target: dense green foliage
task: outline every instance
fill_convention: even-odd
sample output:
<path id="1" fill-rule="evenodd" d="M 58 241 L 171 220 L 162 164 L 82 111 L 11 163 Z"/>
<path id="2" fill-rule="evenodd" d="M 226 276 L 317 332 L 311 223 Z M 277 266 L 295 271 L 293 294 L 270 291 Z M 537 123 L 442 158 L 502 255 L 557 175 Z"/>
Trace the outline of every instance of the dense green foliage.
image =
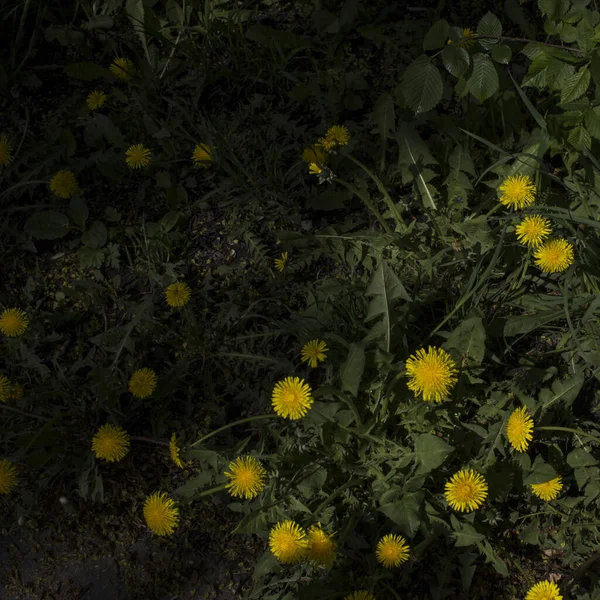
<path id="1" fill-rule="evenodd" d="M 113 500 L 118 481 L 134 469 L 135 445 L 156 443 L 156 462 L 130 508 L 140 520 L 144 498 L 159 489 L 174 498 L 182 518 L 191 506 L 214 499 L 241 517 L 236 532 L 264 538 L 278 521 L 294 520 L 307 530 L 318 523 L 336 539 L 338 555 L 334 566 L 282 565 L 267 547 L 256 566 L 253 599 L 339 598 L 367 588 L 378 598 L 480 598 L 474 582 L 493 573 L 504 581 L 497 598 L 524 598 L 534 582 L 555 578 L 565 599 L 591 600 L 600 594 L 598 575 L 590 571 L 600 533 L 599 315 L 600 143 L 600 14 L 591 0 L 507 1 L 498 9 L 462 2 L 452 10 L 411 10 L 392 4 L 357 0 L 255 3 L 116 0 L 57 7 L 41 2 L 14 3 L 5 20 L 11 31 L 0 79 L 4 99 L 0 143 L 11 154 L 0 168 L 3 268 L 0 309 L 21 308 L 30 319 L 26 332 L 0 341 L 0 373 L 25 391 L 0 397 L 0 457 L 17 465 L 18 484 L 0 500 L 3 511 L 26 516 L 49 489 L 77 495 L 100 511 Z M 456 366 L 456 381 L 441 402 L 426 401 L 409 386 L 408 358 L 429 345 L 446 350 Z M 515 230 L 525 215 L 539 215 L 551 221 L 552 237 L 566 239 L 575 256 L 554 273 L 541 269 L 537 250 L 519 243 Z M 256 456 L 268 473 L 266 488 L 252 501 L 227 496 L 227 466 L 238 456 Z M 275 383 L 289 376 L 305 379 L 315 400 L 304 418 L 290 421 L 273 415 L 271 396 Z M 448 480 L 463 468 L 482 473 L 489 487 L 485 503 L 464 514 L 449 507 L 443 491 Z M 113 464 L 92 453 L 92 437 L 106 423 L 117 424 L 131 435 L 132 452 Z M 301 156 L 335 125 L 346 126 L 351 136 L 311 172 Z M 379 538 L 400 533 L 410 546 L 410 560 L 391 571 L 377 563 L 375 550 Z M 515 212 L 499 201 L 504 184 L 521 175 L 535 188 L 535 202 Z M 506 439 L 509 416 L 525 406 L 534 423 L 533 439 L 521 453 Z M 149 398 L 138 398 L 127 389 L 133 371 L 154 369 L 159 383 Z M 300 360 L 302 345 L 315 338 L 327 342 L 326 360 L 313 369 Z M 191 286 L 191 301 L 180 308 L 167 305 L 164 290 L 178 280 Z M 544 502 L 530 487 L 559 477 L 564 485 L 557 498 Z M 125 152 L 138 143 L 151 151 L 150 164 L 132 170 Z M 78 188 L 63 194 L 50 182 L 61 169 L 74 173 Z M 165 460 L 173 432 L 187 464 L 183 472 Z M 132 61 L 135 72 L 124 80 L 110 67 L 119 56 Z M 106 93 L 105 104 L 91 111 L 86 99 L 94 89 Z M 209 148 L 208 161 L 192 161 L 195 146 Z"/>

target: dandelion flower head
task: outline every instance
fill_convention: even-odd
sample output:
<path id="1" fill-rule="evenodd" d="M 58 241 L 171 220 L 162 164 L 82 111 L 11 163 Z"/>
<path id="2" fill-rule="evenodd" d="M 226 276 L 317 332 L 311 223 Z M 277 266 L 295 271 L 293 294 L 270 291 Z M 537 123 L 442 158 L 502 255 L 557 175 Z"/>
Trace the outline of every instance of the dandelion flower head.
<path id="1" fill-rule="evenodd" d="M 0 375 L 0 402 L 7 402 L 11 397 L 12 389 L 12 385 L 9 379 L 5 375 Z"/>
<path id="2" fill-rule="evenodd" d="M 204 143 L 195 146 L 192 156 L 192 160 L 198 165 L 206 167 L 210 166 L 210 163 L 214 161 L 213 155 L 210 146 Z"/>
<path id="3" fill-rule="evenodd" d="M 336 543 L 331 535 L 325 533 L 320 524 L 312 526 L 309 530 L 308 535 L 307 558 L 315 563 L 326 567 L 331 568 L 335 559 L 336 553 Z"/>
<path id="4" fill-rule="evenodd" d="M 558 587 L 554 582 L 546 581 L 536 583 L 530 588 L 526 596 L 525 600 L 563 600 Z"/>
<path id="5" fill-rule="evenodd" d="M 0 332 L 9 337 L 16 337 L 22 335 L 27 329 L 29 322 L 27 314 L 22 310 L 18 308 L 11 308 L 3 311 L 0 316 Z"/>
<path id="6" fill-rule="evenodd" d="M 307 362 L 312 369 L 318 366 L 318 362 L 322 362 L 326 360 L 326 352 L 328 348 L 325 341 L 317 339 L 315 339 L 306 343 L 301 350 L 301 358 L 302 362 Z"/>
<path id="7" fill-rule="evenodd" d="M 175 465 L 182 469 L 185 469 L 185 463 L 181 460 L 180 455 L 181 450 L 177 443 L 177 438 L 175 433 L 173 433 L 170 440 L 169 445 L 169 450 L 171 459 Z"/>
<path id="8" fill-rule="evenodd" d="M 283 252 L 280 258 L 274 260 L 275 266 L 275 267 L 279 272 L 283 271 L 288 260 L 288 252 Z"/>
<path id="9" fill-rule="evenodd" d="M 259 460 L 253 457 L 238 457 L 228 465 L 228 470 L 224 474 L 230 480 L 226 487 L 230 495 L 234 497 L 241 497 L 250 500 L 254 498 L 260 494 L 266 485 L 267 475 L 266 471 Z"/>
<path id="10" fill-rule="evenodd" d="M 352 593 L 344 597 L 344 600 L 376 600 L 375 596 L 368 591 L 364 590 L 360 590 Z"/>
<path id="11" fill-rule="evenodd" d="M 147 367 L 134 371 L 129 381 L 128 389 L 136 398 L 145 398 L 150 397 L 157 385 L 157 377 L 155 372 Z"/>
<path id="12" fill-rule="evenodd" d="M 463 512 L 470 512 L 480 507 L 486 499 L 488 491 L 488 485 L 484 478 L 478 473 L 469 469 L 462 469 L 454 475 L 445 485 L 445 497 L 449 505 L 455 510 Z"/>
<path id="13" fill-rule="evenodd" d="M 308 539 L 305 531 L 296 523 L 290 520 L 279 523 L 271 529 L 269 536 L 269 542 L 270 550 L 279 561 L 286 564 L 296 564 L 302 560 L 306 554 L 308 543 Z"/>
<path id="14" fill-rule="evenodd" d="M 8 165 L 12 158 L 12 148 L 8 138 L 5 134 L 0 137 L 0 165 Z"/>
<path id="15" fill-rule="evenodd" d="M 327 153 L 323 147 L 319 144 L 315 144 L 311 146 L 304 149 L 302 153 L 302 159 L 305 163 L 309 164 L 313 163 L 317 165 L 322 165 L 326 164 L 327 158 Z"/>
<path id="16" fill-rule="evenodd" d="M 185 282 L 177 282 L 168 286 L 165 292 L 166 301 L 169 306 L 175 308 L 179 308 L 185 306 L 189 301 L 191 297 L 191 289 Z"/>
<path id="17" fill-rule="evenodd" d="M 128 149 L 127 148 L 125 161 L 129 168 L 135 169 L 147 166 L 150 162 L 151 158 L 151 151 L 142 144 L 131 145 Z"/>
<path id="18" fill-rule="evenodd" d="M 179 522 L 179 509 L 175 507 L 174 501 L 163 492 L 155 492 L 146 498 L 144 505 L 143 512 L 145 520 L 149 528 L 156 534 L 160 536 L 167 536 L 173 533 Z"/>
<path id="19" fill-rule="evenodd" d="M 327 130 L 326 136 L 318 140 L 319 145 L 323 147 L 327 151 L 333 150 L 338 146 L 343 146 L 347 145 L 351 137 L 348 129 L 342 125 L 334 125 Z"/>
<path id="20" fill-rule="evenodd" d="M 312 406 L 314 400 L 311 394 L 312 391 L 310 387 L 304 380 L 297 377 L 287 377 L 276 384 L 272 393 L 272 405 L 276 414 L 284 418 L 295 420 L 299 419 L 306 415 Z"/>
<path id="21" fill-rule="evenodd" d="M 18 383 L 14 383 L 11 385 L 10 394 L 10 399 L 13 400 L 17 400 L 17 401 L 22 399 L 24 395 L 24 390 L 23 386 Z M 1 399 L 1 393 L 0 395 L 0 401 Z"/>
<path id="22" fill-rule="evenodd" d="M 537 188 L 529 176 L 516 175 L 518 176 L 510 176 L 503 182 L 499 188 L 501 194 L 499 200 L 504 205 L 515 210 L 524 208 L 530 205 L 534 202 Z"/>
<path id="23" fill-rule="evenodd" d="M 561 477 L 557 477 L 541 484 L 531 484 L 532 491 L 536 496 L 545 501 L 550 501 L 555 499 L 559 494 L 563 486 Z"/>
<path id="24" fill-rule="evenodd" d="M 539 215 L 532 215 L 526 217 L 517 225 L 515 229 L 518 240 L 523 244 L 534 248 L 540 246 L 551 233 L 551 224 L 550 220 Z"/>
<path id="25" fill-rule="evenodd" d="M 92 111 L 96 110 L 102 107 L 107 99 L 107 95 L 103 91 L 99 90 L 94 90 L 87 96 L 86 101 L 88 108 Z"/>
<path id="26" fill-rule="evenodd" d="M 377 544 L 376 553 L 376 557 L 378 562 L 387 568 L 397 567 L 409 559 L 410 549 L 404 538 L 399 535 L 389 534 L 382 537 Z"/>
<path id="27" fill-rule="evenodd" d="M 112 73 L 119 79 L 126 81 L 131 79 L 135 74 L 135 67 L 132 61 L 126 58 L 118 57 L 112 63 L 109 68 Z"/>
<path id="28" fill-rule="evenodd" d="M 433 401 L 440 402 L 443 398 L 447 397 L 457 380 L 456 375 L 456 365 L 450 354 L 441 348 L 430 347 L 426 350 L 422 349 L 418 350 L 415 355 L 410 356 L 406 363 L 406 371 L 408 378 L 408 388 L 417 395 L 422 394 L 424 401 Z"/>
<path id="29" fill-rule="evenodd" d="M 470 28 L 463 28 L 461 31 L 461 39 L 455 44 L 458 46 L 466 49 L 471 47 L 475 44 L 475 40 L 478 35 Z M 447 43 L 450 44 L 455 43 L 449 39 Z"/>
<path id="30" fill-rule="evenodd" d="M 574 250 L 572 244 L 563 238 L 551 240 L 539 247 L 534 252 L 534 258 L 536 266 L 545 272 L 550 273 L 562 272 L 568 268 L 574 261 Z"/>
<path id="31" fill-rule="evenodd" d="M 0 462 L 0 494 L 7 494 L 15 487 L 17 483 L 16 468 L 14 464 L 7 460 L 3 459 Z"/>
<path id="32" fill-rule="evenodd" d="M 129 451 L 130 442 L 130 438 L 126 431 L 120 427 L 110 424 L 105 424 L 99 428 L 92 440 L 92 450 L 97 458 L 110 462 L 117 462 L 123 459 Z"/>
<path id="33" fill-rule="evenodd" d="M 69 198 L 78 192 L 78 185 L 74 173 L 69 170 L 60 170 L 50 179 L 50 188 L 53 193 L 60 198 L 67 199 Z"/>
<path id="34" fill-rule="evenodd" d="M 529 415 L 526 407 L 522 407 L 515 410 L 510 416 L 507 422 L 506 429 L 507 438 L 514 449 L 520 452 L 526 452 L 530 442 L 533 438 L 533 430 L 534 424 L 533 420 Z"/>
<path id="35" fill-rule="evenodd" d="M 318 163 L 311 162 L 309 165 L 309 173 L 314 175 L 318 175 L 322 173 L 323 171 L 322 167 L 317 164 Z"/>

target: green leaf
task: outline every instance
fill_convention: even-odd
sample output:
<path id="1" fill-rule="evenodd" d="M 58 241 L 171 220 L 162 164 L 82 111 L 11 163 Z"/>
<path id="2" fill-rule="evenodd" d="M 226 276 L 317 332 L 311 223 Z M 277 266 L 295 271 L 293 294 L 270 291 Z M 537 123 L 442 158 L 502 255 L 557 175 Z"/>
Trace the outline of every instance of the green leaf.
<path id="1" fill-rule="evenodd" d="M 108 233 L 105 225 L 99 221 L 94 221 L 89 229 L 82 236 L 82 243 L 89 248 L 94 249 L 98 249 L 104 246 L 107 240 Z"/>
<path id="2" fill-rule="evenodd" d="M 539 526 L 536 521 L 531 521 L 529 525 L 524 529 L 523 529 L 519 535 L 519 538 L 526 543 L 534 545 L 540 545 L 539 533 L 540 531 Z"/>
<path id="3" fill-rule="evenodd" d="M 454 348 L 460 352 L 462 356 L 468 357 L 470 365 L 481 365 L 485 354 L 485 349 L 486 331 L 481 317 L 472 317 L 462 322 L 452 333 L 443 346 L 446 350 Z"/>
<path id="4" fill-rule="evenodd" d="M 471 76 L 467 82 L 468 89 L 476 99 L 482 102 L 489 98 L 498 90 L 499 84 L 498 76 L 494 65 L 486 55 L 479 53 L 473 56 L 473 70 Z"/>
<path id="5" fill-rule="evenodd" d="M 491 562 L 497 572 L 504 577 L 508 577 L 509 573 L 506 563 L 499 557 L 497 555 L 492 547 L 487 540 L 485 540 L 477 544 L 477 545 L 481 553 L 482 553 L 487 557 L 486 563 Z"/>
<path id="6" fill-rule="evenodd" d="M 378 127 L 377 130 L 384 140 L 394 134 L 395 130 L 395 125 L 396 119 L 395 115 L 394 102 L 392 96 L 388 93 L 383 93 L 378 99 L 374 107 L 373 117 Z"/>
<path id="7" fill-rule="evenodd" d="M 582 67 L 579 71 L 565 80 L 562 86 L 560 103 L 563 104 L 572 102 L 581 97 L 588 89 L 591 77 L 590 72 L 587 67 Z"/>
<path id="8" fill-rule="evenodd" d="M 470 58 L 468 52 L 464 49 L 455 44 L 447 44 L 442 51 L 442 58 L 444 66 L 450 74 L 456 77 L 462 77 L 467 71 L 470 64 Z"/>
<path id="9" fill-rule="evenodd" d="M 581 448 L 577 448 L 569 453 L 567 456 L 567 463 L 573 468 L 577 468 L 591 466 L 596 465 L 598 461 L 589 453 L 585 450 Z"/>
<path id="10" fill-rule="evenodd" d="M 544 461 L 542 457 L 538 455 L 536 458 L 531 470 L 529 474 L 524 478 L 523 485 L 528 485 L 544 483 L 553 479 L 556 477 L 556 472 L 552 466 Z"/>
<path id="11" fill-rule="evenodd" d="M 385 505 L 381 506 L 379 510 L 385 514 L 390 520 L 400 527 L 403 533 L 410 538 L 414 537 L 418 530 L 421 522 L 420 513 L 420 509 L 423 499 L 423 492 L 416 492 L 404 495 L 401 499 Z"/>
<path id="12" fill-rule="evenodd" d="M 297 488 L 306 498 L 310 498 L 313 494 L 322 488 L 327 478 L 327 472 L 323 467 L 319 467 L 318 469 L 302 480 L 297 484 Z"/>
<path id="13" fill-rule="evenodd" d="M 435 22 L 425 36 L 423 43 L 423 50 L 428 51 L 435 50 L 443 47 L 447 44 L 449 32 L 449 27 L 448 23 L 444 18 Z"/>
<path id="14" fill-rule="evenodd" d="M 590 135 L 597 139 L 600 139 L 600 106 L 592 108 L 586 110 L 584 114 L 585 124 L 586 128 Z"/>
<path id="15" fill-rule="evenodd" d="M 512 52 L 510 47 L 505 45 L 499 45 L 492 47 L 491 53 L 492 59 L 501 64 L 508 64 L 510 61 L 512 56 Z"/>
<path id="16" fill-rule="evenodd" d="M 410 301 L 410 298 L 404 287 L 396 275 L 384 260 L 381 260 L 376 272 L 375 272 L 365 295 L 372 298 L 368 306 L 365 322 L 368 322 L 378 317 L 383 317 L 383 331 L 386 342 L 386 351 L 390 352 L 392 318 L 391 317 L 394 302 L 399 299 Z"/>
<path id="17" fill-rule="evenodd" d="M 413 61 L 405 71 L 402 82 L 402 90 L 405 98 L 410 108 L 416 113 L 426 112 L 434 108 L 442 98 L 443 88 L 443 83 L 438 69 L 431 62 L 429 57 L 422 55 Z"/>
<path id="18" fill-rule="evenodd" d="M 539 396 L 539 400 L 543 405 L 543 412 L 547 411 L 552 405 L 558 402 L 563 403 L 565 408 L 569 408 L 578 395 L 584 383 L 584 377 L 580 374 L 568 377 L 562 380 L 557 380 L 553 382 L 552 389 L 544 388 L 540 390 Z"/>
<path id="19" fill-rule="evenodd" d="M 268 519 L 266 514 L 261 511 L 257 511 L 244 516 L 232 533 L 237 533 L 256 534 L 265 530 L 268 524 Z"/>
<path id="20" fill-rule="evenodd" d="M 109 70 L 91 62 L 80 62 L 68 65 L 65 69 L 66 73 L 71 77 L 84 81 L 92 81 L 104 77 L 110 77 L 110 72 Z"/>
<path id="21" fill-rule="evenodd" d="M 591 137 L 588 131 L 581 124 L 571 130 L 568 136 L 568 142 L 574 146 L 577 149 L 581 151 L 588 150 L 591 148 Z"/>
<path id="22" fill-rule="evenodd" d="M 78 255 L 80 262 L 81 268 L 99 268 L 102 266 L 104 259 L 104 251 L 91 248 L 83 246 L 78 249 Z"/>
<path id="23" fill-rule="evenodd" d="M 160 224 L 163 231 L 168 232 L 172 230 L 176 226 L 179 221 L 181 217 L 181 213 L 178 211 L 170 211 L 165 214 L 161 220 Z"/>
<path id="24" fill-rule="evenodd" d="M 69 209 L 69 214 L 71 218 L 76 225 L 82 229 L 84 229 L 86 225 L 87 219 L 89 215 L 89 211 L 88 207 L 86 203 L 81 196 L 77 195 L 70 198 Z"/>
<path id="25" fill-rule="evenodd" d="M 364 345 L 357 343 L 350 344 L 347 358 L 340 371 L 340 378 L 342 386 L 342 390 L 351 393 L 355 398 L 358 394 L 359 388 L 363 373 L 365 364 L 365 356 Z"/>
<path id="26" fill-rule="evenodd" d="M 547 15 L 550 20 L 557 20 L 565 14 L 569 10 L 570 0 L 538 0 L 538 6 L 543 15 Z"/>
<path id="27" fill-rule="evenodd" d="M 488 49 L 499 43 L 499 38 L 502 33 L 502 25 L 498 18 L 489 11 L 479 22 L 477 28 L 477 33 L 479 37 L 479 43 L 486 49 Z"/>
<path id="28" fill-rule="evenodd" d="M 57 211 L 50 210 L 37 213 L 30 216 L 24 226 L 25 232 L 35 238 L 39 239 L 50 240 L 62 238 L 69 232 L 69 220 L 67 216 Z"/>
<path id="29" fill-rule="evenodd" d="M 454 531 L 451 536 L 454 538 L 456 547 L 463 547 L 472 545 L 485 539 L 485 535 L 478 532 L 473 526 L 466 522 L 460 522 L 452 513 L 451 521 Z"/>
<path id="30" fill-rule="evenodd" d="M 145 9 L 144 0 L 127 0 L 125 6 L 126 12 L 135 32 L 137 33 L 149 63 L 151 64 L 147 44 L 146 31 L 144 26 L 145 22 Z"/>
<path id="31" fill-rule="evenodd" d="M 420 465 L 417 471 L 417 474 L 427 473 L 440 466 L 446 458 L 454 449 L 454 448 L 435 435 L 429 434 L 420 434 L 414 438 L 415 446 L 415 456 Z"/>
<path id="32" fill-rule="evenodd" d="M 175 494 L 181 497 L 190 499 L 193 498 L 196 493 L 207 487 L 212 483 L 213 475 L 210 471 L 203 471 L 193 477 L 189 478 L 186 482 L 175 490 Z"/>

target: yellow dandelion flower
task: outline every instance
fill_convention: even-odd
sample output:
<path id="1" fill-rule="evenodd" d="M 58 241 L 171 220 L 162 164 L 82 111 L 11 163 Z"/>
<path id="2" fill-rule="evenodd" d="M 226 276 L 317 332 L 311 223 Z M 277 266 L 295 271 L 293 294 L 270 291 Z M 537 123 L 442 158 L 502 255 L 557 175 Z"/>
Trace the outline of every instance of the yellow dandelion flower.
<path id="1" fill-rule="evenodd" d="M 135 370 L 130 379 L 128 389 L 136 398 L 146 398 L 150 396 L 156 388 L 157 382 L 157 378 L 156 374 L 153 370 L 146 368 Z"/>
<path id="2" fill-rule="evenodd" d="M 128 149 L 127 148 L 125 161 L 129 168 L 135 169 L 147 166 L 150 162 L 151 158 L 151 151 L 142 144 L 131 145 Z"/>
<path id="3" fill-rule="evenodd" d="M 475 40 L 477 36 L 476 32 L 469 28 L 463 28 L 461 31 L 461 39 L 455 44 L 461 47 L 467 49 L 472 47 L 475 43 Z M 447 44 L 451 44 L 455 43 L 451 40 L 448 40 Z"/>
<path id="4" fill-rule="evenodd" d="M 275 267 L 279 272 L 283 271 L 288 260 L 288 252 L 283 252 L 280 258 L 274 260 L 275 266 Z"/>
<path id="5" fill-rule="evenodd" d="M 67 199 L 74 195 L 78 192 L 78 185 L 74 173 L 69 170 L 60 170 L 50 179 L 50 188 L 53 193 L 60 198 Z"/>
<path id="6" fill-rule="evenodd" d="M 206 167 L 210 166 L 210 163 L 214 162 L 214 158 L 210 146 L 204 143 L 196 145 L 192 155 L 192 159 L 197 165 L 201 166 Z"/>
<path id="7" fill-rule="evenodd" d="M 382 537 L 377 544 L 376 553 L 376 557 L 378 562 L 387 568 L 397 567 L 408 560 L 410 549 L 404 538 L 399 535 L 388 534 Z"/>
<path id="8" fill-rule="evenodd" d="M 175 308 L 183 307 L 188 303 L 191 297 L 191 289 L 185 282 L 177 282 L 168 286 L 165 292 L 166 301 L 169 306 Z"/>
<path id="9" fill-rule="evenodd" d="M 530 588 L 526 596 L 525 600 L 563 600 L 558 587 L 555 583 L 548 581 L 545 581 L 537 583 Z"/>
<path id="10" fill-rule="evenodd" d="M 529 176 L 517 175 L 519 176 L 509 176 L 498 189 L 501 193 L 499 201 L 504 205 L 515 210 L 524 208 L 532 204 L 535 200 L 536 186 Z"/>
<path id="11" fill-rule="evenodd" d="M 449 505 L 455 510 L 469 512 L 479 508 L 487 497 L 488 485 L 484 478 L 480 474 L 473 470 L 467 469 L 462 469 L 454 475 L 445 485 L 445 497 Z"/>
<path id="12" fill-rule="evenodd" d="M 318 139 L 318 144 L 324 148 L 326 152 L 330 152 L 335 149 L 336 145 L 335 141 L 326 137 L 322 137 Z"/>
<path id="13" fill-rule="evenodd" d="M 0 402 L 6 402 L 11 398 L 11 394 L 12 386 L 10 381 L 5 375 L 0 375 Z"/>
<path id="14" fill-rule="evenodd" d="M 276 414 L 284 418 L 295 420 L 299 419 L 306 415 L 308 411 L 312 406 L 313 400 L 310 387 L 304 380 L 297 377 L 287 377 L 275 385 L 272 394 L 272 405 Z"/>
<path id="15" fill-rule="evenodd" d="M 536 496 L 545 501 L 550 501 L 555 499 L 559 494 L 563 486 L 561 477 L 560 476 L 546 482 L 539 484 L 531 484 L 532 491 Z"/>
<path id="16" fill-rule="evenodd" d="M 529 442 L 533 439 L 533 430 L 534 424 L 533 420 L 529 415 L 526 407 L 522 407 L 515 410 L 510 416 L 507 422 L 506 429 L 506 433 L 510 444 L 519 452 L 525 452 L 529 446 Z"/>
<path id="17" fill-rule="evenodd" d="M 534 248 L 540 246 L 551 233 L 551 221 L 539 215 L 532 215 L 524 218 L 515 228 L 518 240 L 523 244 Z"/>
<path id="18" fill-rule="evenodd" d="M 550 273 L 562 272 L 568 268 L 574 261 L 574 250 L 572 244 L 564 239 L 561 238 L 548 241 L 534 251 L 534 258 L 536 266 L 545 272 Z"/>
<path id="19" fill-rule="evenodd" d="M 156 534 L 160 536 L 167 536 L 173 533 L 179 522 L 179 509 L 175 507 L 174 501 L 163 492 L 155 492 L 146 498 L 143 511 L 145 520 L 149 528 Z"/>
<path id="20" fill-rule="evenodd" d="M 0 461 L 0 494 L 7 494 L 16 486 L 17 482 L 16 472 L 16 468 L 13 463 L 4 459 Z"/>
<path id="21" fill-rule="evenodd" d="M 12 147 L 7 136 L 3 134 L 0 138 L 0 165 L 6 166 L 11 161 L 12 157 Z"/>
<path id="22" fill-rule="evenodd" d="M 314 368 L 318 366 L 318 362 L 322 362 L 326 360 L 326 356 L 325 352 L 329 350 L 325 341 L 315 339 L 306 343 L 301 350 L 301 357 L 302 362 L 308 362 L 310 367 Z"/>
<path id="23" fill-rule="evenodd" d="M 123 459 L 129 453 L 130 439 L 129 435 L 123 428 L 110 424 L 105 424 L 98 429 L 92 440 L 92 450 L 97 458 L 110 462 L 117 462 Z"/>
<path id="24" fill-rule="evenodd" d="M 326 135 L 326 139 L 332 142 L 336 145 L 343 146 L 347 145 L 351 137 L 348 129 L 345 126 L 335 125 L 328 129 Z"/>
<path id="25" fill-rule="evenodd" d="M 135 67 L 132 61 L 126 58 L 120 57 L 115 59 L 109 68 L 112 73 L 119 79 L 126 81 L 132 79 L 135 74 Z"/>
<path id="26" fill-rule="evenodd" d="M 13 383 L 11 386 L 9 399 L 13 400 L 17 400 L 17 401 L 22 399 L 24 395 L 24 388 L 18 383 Z M 1 399 L 1 392 L 0 394 L 0 401 Z"/>
<path id="27" fill-rule="evenodd" d="M 302 153 L 302 160 L 306 163 L 310 165 L 312 163 L 318 165 L 322 165 L 326 164 L 327 158 L 327 153 L 323 147 L 319 144 L 315 144 L 311 146 L 304 149 Z"/>
<path id="28" fill-rule="evenodd" d="M 239 457 L 229 463 L 228 470 L 224 474 L 230 480 L 226 487 L 230 495 L 234 497 L 242 497 L 248 500 L 252 499 L 259 495 L 263 490 L 266 484 L 267 474 L 260 461 L 253 457 Z"/>
<path id="29" fill-rule="evenodd" d="M 0 316 L 0 332 L 9 337 L 15 337 L 23 335 L 27 328 L 29 323 L 28 315 L 22 310 L 18 308 L 5 309 Z"/>
<path id="30" fill-rule="evenodd" d="M 320 523 L 310 528 L 308 534 L 307 559 L 318 565 L 322 565 L 328 568 L 332 567 L 336 554 L 336 544 L 332 536 L 323 531 Z"/>
<path id="31" fill-rule="evenodd" d="M 308 541 L 306 533 L 299 525 L 289 519 L 288 521 L 281 522 L 271 529 L 269 536 L 269 542 L 270 550 L 280 562 L 287 564 L 296 564 L 303 559 L 307 551 Z"/>
<path id="32" fill-rule="evenodd" d="M 376 600 L 375 596 L 366 590 L 359 590 L 352 593 L 344 597 L 344 600 Z"/>
<path id="33" fill-rule="evenodd" d="M 318 175 L 323 172 L 323 170 L 320 166 L 315 163 L 310 163 L 309 168 L 309 173 L 314 175 Z"/>
<path id="34" fill-rule="evenodd" d="M 181 450 L 177 443 L 177 438 L 175 433 L 173 433 L 170 440 L 169 447 L 170 455 L 171 459 L 175 464 L 177 466 L 182 469 L 185 469 L 186 467 L 185 463 L 181 460 L 180 455 Z"/>
<path id="35" fill-rule="evenodd" d="M 99 90 L 94 90 L 87 96 L 86 101 L 88 108 L 92 111 L 96 110 L 102 107 L 107 99 L 107 95 L 103 91 Z"/>
<path id="36" fill-rule="evenodd" d="M 456 365 L 449 353 L 442 349 L 429 346 L 428 350 L 422 349 L 418 350 L 415 355 L 411 355 L 406 363 L 406 372 L 409 380 L 407 386 L 417 395 L 422 394 L 424 401 L 432 401 L 441 402 L 442 398 L 447 397 L 457 380 L 456 375 Z"/>

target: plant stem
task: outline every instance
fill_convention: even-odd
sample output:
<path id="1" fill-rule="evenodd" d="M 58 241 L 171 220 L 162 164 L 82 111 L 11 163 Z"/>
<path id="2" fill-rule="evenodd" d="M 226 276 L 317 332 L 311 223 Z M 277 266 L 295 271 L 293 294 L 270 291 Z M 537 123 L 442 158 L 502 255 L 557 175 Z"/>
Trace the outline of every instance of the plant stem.
<path id="1" fill-rule="evenodd" d="M 204 436 L 189 446 L 192 448 L 200 444 L 215 435 L 230 428 L 244 423 L 251 422 L 263 419 L 277 418 L 279 416 L 275 414 L 270 414 L 266 415 L 260 415 L 246 418 L 227 424 L 220 428 Z"/>
<path id="2" fill-rule="evenodd" d="M 368 194 L 363 194 L 356 188 L 352 185 L 334 176 L 333 181 L 342 185 L 345 187 L 355 195 L 360 198 L 367 207 L 375 216 L 378 220 L 386 233 L 391 233 L 390 229 L 377 208 L 371 201 Z"/>
<path id="3" fill-rule="evenodd" d="M 554 431 L 558 431 L 571 433 L 583 436 L 591 439 L 599 443 L 600 443 L 600 438 L 576 429 L 566 427 L 552 426 L 540 426 L 534 428 L 535 430 Z"/>
<path id="4" fill-rule="evenodd" d="M 199 493 L 193 497 L 193 499 L 197 499 L 220 491 L 225 490 L 228 484 L 226 483 L 209 489 Z"/>
<path id="5" fill-rule="evenodd" d="M 0 404 L 0 408 L 19 414 L 30 417 L 35 418 L 41 420 L 48 421 L 51 419 L 48 417 L 46 417 L 32 413 L 13 407 L 2 404 Z"/>
<path id="6" fill-rule="evenodd" d="M 162 446 L 169 447 L 170 443 L 163 440 L 160 440 L 143 436 L 130 436 L 130 440 L 137 441 L 145 442 L 153 444 Z"/>
<path id="7" fill-rule="evenodd" d="M 509 41 L 513 41 L 525 43 L 534 43 L 543 45 L 564 50 L 581 54 L 585 54 L 585 51 L 577 48 L 569 47 L 564 46 L 545 42 L 541 42 L 536 40 L 532 40 L 527 38 L 518 38 L 514 37 L 500 36 L 485 35 L 483 36 L 473 36 L 478 38 L 488 38 Z"/>

